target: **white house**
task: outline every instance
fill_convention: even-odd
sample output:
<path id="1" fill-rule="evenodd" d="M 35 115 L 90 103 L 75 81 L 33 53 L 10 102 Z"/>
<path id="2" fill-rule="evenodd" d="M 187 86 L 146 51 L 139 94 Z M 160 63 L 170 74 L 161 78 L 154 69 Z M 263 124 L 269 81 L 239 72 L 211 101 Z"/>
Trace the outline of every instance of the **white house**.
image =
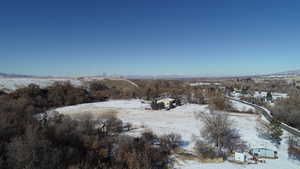
<path id="1" fill-rule="evenodd" d="M 177 100 L 170 98 L 165 98 L 160 100 L 159 101 L 158 99 L 157 104 L 162 103 L 163 103 L 165 108 L 168 109 L 170 109 L 172 105 L 175 106 L 176 106 L 176 105 L 175 101 Z"/>

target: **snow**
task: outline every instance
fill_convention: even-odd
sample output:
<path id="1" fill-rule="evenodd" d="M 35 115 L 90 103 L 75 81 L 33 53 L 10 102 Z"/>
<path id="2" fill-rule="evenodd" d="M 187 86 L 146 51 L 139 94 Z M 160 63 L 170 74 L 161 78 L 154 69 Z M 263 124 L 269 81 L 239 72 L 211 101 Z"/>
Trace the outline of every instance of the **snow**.
<path id="1" fill-rule="evenodd" d="M 125 81 L 126 81 L 136 87 L 139 88 L 139 86 L 137 84 L 130 80 L 126 79 L 121 79 Z"/>
<path id="2" fill-rule="evenodd" d="M 222 84 L 220 83 L 215 83 L 201 82 L 198 82 L 194 83 L 190 83 L 190 86 L 204 86 L 215 85 L 218 86 Z"/>
<path id="3" fill-rule="evenodd" d="M 57 111 L 62 112 L 71 112 L 75 110 L 85 110 L 90 109 L 92 110 L 96 108 L 107 108 L 126 109 L 142 109 L 148 107 L 148 104 L 145 102 L 141 100 L 137 100 L 135 99 L 133 100 L 112 100 L 105 102 L 89 103 L 85 104 L 81 104 L 73 106 L 69 106 L 56 109 Z"/>
<path id="4" fill-rule="evenodd" d="M 231 96 L 235 98 L 240 98 L 241 96 L 246 97 L 251 97 L 251 95 L 249 94 L 242 94 L 241 92 L 237 91 L 233 91 L 232 93 L 231 91 Z"/>
<path id="5" fill-rule="evenodd" d="M 274 100 L 282 98 L 287 98 L 288 96 L 288 94 L 286 93 L 279 93 L 275 92 L 273 93 L 272 91 L 271 95 L 272 93 L 272 97 Z M 249 94 L 241 94 L 241 93 L 237 91 L 233 91 L 232 93 L 231 91 L 231 96 L 235 98 L 240 98 L 242 96 L 247 97 L 251 97 L 251 95 Z M 253 95 L 253 97 L 258 98 L 265 98 L 267 96 L 267 92 L 263 91 L 261 92 L 255 91 Z"/>
<path id="6" fill-rule="evenodd" d="M 284 93 L 278 93 L 274 92 L 274 94 L 272 91 L 271 95 L 272 93 L 272 98 L 275 100 L 281 98 L 287 98 L 288 96 L 288 94 Z M 256 91 L 254 94 L 254 97 L 258 98 L 262 98 L 267 96 L 267 92 L 260 92 Z"/>
<path id="7" fill-rule="evenodd" d="M 166 110 L 155 111 L 153 110 L 145 110 L 145 108 L 150 107 L 148 103 L 141 103 L 144 101 L 138 100 L 112 100 L 112 101 L 79 105 L 60 108 L 55 110 L 63 114 L 74 115 L 79 113 L 90 112 L 94 112 L 95 117 L 100 113 L 100 114 L 108 110 L 113 110 L 118 112 L 117 116 L 125 122 L 130 122 L 135 126 L 144 128 L 145 130 L 149 129 L 153 131 L 159 135 L 168 134 L 179 131 L 185 141 L 189 141 L 190 143 L 187 149 L 192 150 L 194 143 L 191 143 L 193 136 L 199 135 L 199 121 L 195 120 L 194 113 L 201 111 L 207 111 L 206 105 L 187 104 L 168 111 Z M 98 111 L 102 109 L 104 111 Z"/>
<path id="8" fill-rule="evenodd" d="M 232 107 L 237 110 L 242 112 L 245 111 L 250 111 L 255 112 L 255 108 L 253 108 L 253 107 L 246 104 L 244 104 L 234 100 L 230 100 Z"/>
<path id="9" fill-rule="evenodd" d="M 177 133 L 181 135 L 186 144 L 183 148 L 189 152 L 193 152 L 193 148 L 195 144 L 194 138 L 201 137 L 199 130 L 200 130 L 202 125 L 200 121 L 195 119 L 195 112 L 209 112 L 206 105 L 187 104 L 168 111 L 164 110 L 155 111 L 153 110 L 146 110 L 145 108 L 149 107 L 149 103 L 139 100 L 111 100 L 111 101 L 96 103 L 84 104 L 55 109 L 60 113 L 72 115 L 80 113 L 91 112 L 95 115 L 103 113 L 106 110 L 113 110 L 118 112 L 117 116 L 125 122 L 129 122 L 139 129 L 127 134 L 134 135 L 139 135 L 142 131 L 150 129 L 155 133 L 159 135 L 173 133 Z M 250 148 L 266 148 L 274 150 L 278 152 L 279 159 L 273 160 L 267 159 L 265 164 L 239 165 L 228 162 L 220 163 L 201 163 L 197 161 L 185 161 L 178 159 L 174 168 L 181 169 L 220 169 L 235 168 L 258 169 L 273 169 L 277 168 L 282 169 L 300 169 L 300 162 L 289 159 L 288 152 L 288 145 L 287 141 L 288 135 L 285 131 L 282 137 L 282 144 L 278 147 L 277 147 L 269 141 L 259 137 L 256 127 L 259 122 L 260 115 L 248 114 L 229 113 L 229 117 L 233 122 L 234 127 L 238 129 L 241 135 L 242 139 L 246 141 Z M 249 108 L 241 103 L 235 103 L 237 107 L 242 108 L 246 107 Z"/>

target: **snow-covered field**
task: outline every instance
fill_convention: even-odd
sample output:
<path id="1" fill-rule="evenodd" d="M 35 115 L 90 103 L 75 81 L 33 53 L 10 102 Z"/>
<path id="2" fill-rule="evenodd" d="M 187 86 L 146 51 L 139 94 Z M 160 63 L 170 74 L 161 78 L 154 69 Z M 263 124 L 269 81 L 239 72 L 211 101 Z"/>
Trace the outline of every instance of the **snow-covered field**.
<path id="1" fill-rule="evenodd" d="M 250 111 L 255 112 L 255 108 L 254 108 L 251 106 L 245 104 L 241 104 L 240 102 L 232 100 L 230 100 L 232 107 L 237 110 L 243 112 Z"/>
<path id="2" fill-rule="evenodd" d="M 118 112 L 117 116 L 125 122 L 129 122 L 139 129 L 131 131 L 131 132 L 127 134 L 136 135 L 141 134 L 141 131 L 149 129 L 159 135 L 166 134 L 174 132 L 180 134 L 185 142 L 188 143 L 182 148 L 192 152 L 195 143 L 194 138 L 197 137 L 201 137 L 199 131 L 201 127 L 201 122 L 195 119 L 194 112 L 208 112 L 206 105 L 187 104 L 168 111 L 164 110 L 157 111 L 149 110 L 144 110 L 150 105 L 140 100 L 114 100 L 105 102 L 85 104 L 60 108 L 55 110 L 61 113 L 70 115 L 83 114 L 89 112 L 95 116 L 113 110 Z M 266 160 L 265 164 L 240 165 L 227 162 L 217 164 L 213 163 L 200 163 L 196 161 L 183 161 L 178 159 L 175 167 L 179 169 L 227 169 L 231 168 L 262 169 L 300 169 L 300 162 L 289 159 L 287 149 L 288 148 L 287 141 L 287 133 L 284 133 L 282 144 L 278 147 L 275 146 L 267 140 L 259 137 L 256 128 L 257 123 L 260 115 L 230 113 L 229 116 L 234 122 L 234 126 L 239 130 L 242 137 L 248 143 L 251 148 L 259 148 L 263 147 L 278 151 L 279 160 Z M 240 108 L 249 108 L 248 106 L 241 103 L 236 102 L 235 105 Z"/>
<path id="3" fill-rule="evenodd" d="M 202 82 L 198 82 L 194 83 L 190 83 L 190 86 L 204 86 L 215 85 L 218 86 L 222 84 L 220 83 L 216 83 Z"/>

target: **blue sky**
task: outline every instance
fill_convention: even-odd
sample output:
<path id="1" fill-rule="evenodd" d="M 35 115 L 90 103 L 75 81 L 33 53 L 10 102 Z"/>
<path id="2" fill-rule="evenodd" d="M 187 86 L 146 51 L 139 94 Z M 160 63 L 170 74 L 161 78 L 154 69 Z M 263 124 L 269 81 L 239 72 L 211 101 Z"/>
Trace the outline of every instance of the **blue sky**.
<path id="1" fill-rule="evenodd" d="M 88 75 L 101 75 L 104 71 L 108 74 L 139 75 L 150 75 L 173 74 L 211 76 L 259 74 L 289 70 L 300 69 L 300 0 L 244 0 L 124 0 L 92 0 L 86 1 L 72 0 L 34 0 L 2 0 L 0 4 L 0 72 L 39 75 L 73 76 Z"/>

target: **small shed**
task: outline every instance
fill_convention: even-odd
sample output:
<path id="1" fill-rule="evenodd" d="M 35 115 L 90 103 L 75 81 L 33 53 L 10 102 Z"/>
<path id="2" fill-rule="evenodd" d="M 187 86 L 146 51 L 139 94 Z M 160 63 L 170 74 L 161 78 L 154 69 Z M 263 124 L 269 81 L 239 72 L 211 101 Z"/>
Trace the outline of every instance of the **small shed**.
<path id="1" fill-rule="evenodd" d="M 234 161 L 237 162 L 241 163 L 245 163 L 247 159 L 247 157 L 245 153 L 241 153 L 235 152 L 234 155 Z"/>
<path id="2" fill-rule="evenodd" d="M 265 148 L 254 148 L 250 150 L 249 153 L 254 156 L 260 158 L 278 158 L 277 153 L 277 151 L 275 151 Z"/>

